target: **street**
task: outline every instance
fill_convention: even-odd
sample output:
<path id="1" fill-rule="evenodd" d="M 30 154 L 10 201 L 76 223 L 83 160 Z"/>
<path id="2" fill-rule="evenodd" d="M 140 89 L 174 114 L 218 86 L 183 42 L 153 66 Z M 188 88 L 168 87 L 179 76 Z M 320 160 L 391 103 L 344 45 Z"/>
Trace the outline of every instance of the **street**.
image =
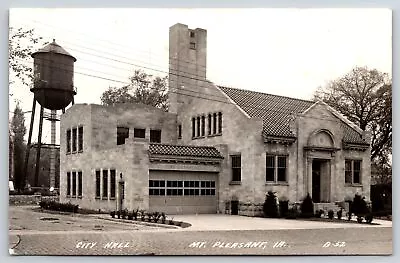
<path id="1" fill-rule="evenodd" d="M 59 223 L 55 224 L 47 222 L 47 229 L 18 228 L 18 221 L 32 221 L 32 219 L 21 219 L 17 216 L 28 213 L 41 218 L 55 215 L 10 208 L 10 226 L 15 228 L 9 231 L 11 253 L 18 255 L 323 255 L 361 255 L 392 254 L 392 227 L 359 227 L 296 229 L 262 230 L 232 230 L 204 231 L 185 229 L 175 229 L 140 225 L 129 223 L 119 223 L 82 216 L 70 218 L 71 224 L 69 229 L 62 230 Z M 94 228 L 95 224 L 102 227 Z M 294 223 L 301 222 L 296 220 Z M 349 223 L 345 225 L 354 225 Z"/>

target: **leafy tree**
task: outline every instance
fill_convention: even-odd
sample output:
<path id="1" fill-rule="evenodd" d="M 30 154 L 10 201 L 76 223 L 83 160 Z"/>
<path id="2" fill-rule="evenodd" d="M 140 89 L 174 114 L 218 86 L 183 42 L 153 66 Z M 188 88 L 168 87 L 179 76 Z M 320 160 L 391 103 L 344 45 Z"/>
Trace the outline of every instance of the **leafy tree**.
<path id="1" fill-rule="evenodd" d="M 140 70 L 135 70 L 133 75 L 130 79 L 130 84 L 119 88 L 114 87 L 110 87 L 103 93 L 101 97 L 101 101 L 103 105 L 112 105 L 118 103 L 138 103 L 138 102 L 160 108 L 166 111 L 168 109 L 167 98 L 167 77 L 155 77 L 144 72 Z"/>
<path id="2" fill-rule="evenodd" d="M 31 82 L 33 78 L 33 71 L 32 67 L 33 63 L 28 60 L 30 58 L 32 51 L 37 49 L 38 45 L 43 45 L 47 43 L 42 43 L 42 37 L 36 36 L 33 28 L 28 30 L 21 28 L 16 28 L 10 27 L 9 30 L 9 78 L 10 92 L 17 79 L 24 85 L 28 86 Z"/>
<path id="3" fill-rule="evenodd" d="M 263 208 L 264 216 L 266 217 L 270 217 L 274 218 L 278 217 L 278 210 L 277 199 L 275 193 L 271 191 L 269 191 L 266 196 L 265 203 L 264 201 Z"/>
<path id="4" fill-rule="evenodd" d="M 325 87 L 321 87 L 314 93 L 314 98 L 322 100 L 343 114 L 350 120 L 355 123 L 363 130 L 371 130 L 371 160 L 383 167 L 388 165 L 392 150 L 392 85 L 387 74 L 374 69 L 369 69 L 366 67 L 356 67 L 348 73 L 341 77 L 331 82 Z"/>
<path id="5" fill-rule="evenodd" d="M 14 112 L 11 123 L 11 129 L 13 133 L 14 153 L 13 151 L 14 165 L 14 178 L 15 188 L 21 190 L 23 189 L 24 185 L 23 179 L 24 179 L 23 169 L 24 165 L 24 156 L 26 147 L 24 142 L 24 138 L 26 131 L 24 114 L 18 102 L 15 107 Z"/>

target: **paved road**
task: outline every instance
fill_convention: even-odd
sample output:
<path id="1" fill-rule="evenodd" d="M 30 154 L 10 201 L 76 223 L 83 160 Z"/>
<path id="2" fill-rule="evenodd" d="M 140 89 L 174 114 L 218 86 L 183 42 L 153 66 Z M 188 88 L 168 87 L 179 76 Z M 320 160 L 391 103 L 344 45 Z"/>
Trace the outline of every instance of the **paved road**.
<path id="1" fill-rule="evenodd" d="M 16 208 L 10 210 L 10 227 L 14 228 L 9 231 L 11 253 L 18 255 L 222 255 L 226 254 L 253 255 L 275 255 L 279 254 L 296 255 L 338 254 L 342 255 L 363 254 L 392 254 L 392 227 L 365 226 L 352 228 L 348 222 L 345 227 L 339 226 L 335 228 L 281 229 L 277 230 L 265 229 L 243 230 L 245 229 L 208 231 L 204 229 L 171 229 L 131 224 L 124 224 L 87 217 L 63 217 L 60 223 L 54 224 L 49 221 L 44 224 L 40 219 L 49 215 Z M 72 224 L 62 226 L 66 220 L 73 220 Z M 303 221 L 291 221 L 300 225 Z M 94 225 L 101 225 L 101 228 L 94 228 Z M 31 218 L 27 218 L 26 214 L 31 214 Z M 243 220 L 243 218 L 236 218 L 232 220 Z"/>

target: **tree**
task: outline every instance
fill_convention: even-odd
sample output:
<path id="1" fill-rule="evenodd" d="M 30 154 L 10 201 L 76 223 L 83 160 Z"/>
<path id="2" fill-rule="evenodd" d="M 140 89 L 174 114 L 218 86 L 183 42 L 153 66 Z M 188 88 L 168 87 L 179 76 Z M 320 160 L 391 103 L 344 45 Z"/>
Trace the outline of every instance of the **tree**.
<path id="1" fill-rule="evenodd" d="M 144 72 L 140 70 L 135 70 L 133 75 L 130 79 L 130 84 L 119 88 L 113 87 L 109 87 L 101 96 L 101 101 L 103 105 L 112 105 L 118 103 L 138 103 L 138 102 L 160 108 L 167 111 L 168 107 L 167 100 L 168 97 L 167 92 L 167 77 L 155 77 Z"/>
<path id="2" fill-rule="evenodd" d="M 35 35 L 34 29 L 27 30 L 22 28 L 15 29 L 17 28 L 9 27 L 9 75 L 10 94 L 12 97 L 12 87 L 15 83 L 17 79 L 24 85 L 28 86 L 32 82 L 33 76 L 32 63 L 28 60 L 33 50 L 35 50 L 37 45 L 42 45 L 47 43 L 41 43 L 42 38 Z"/>
<path id="3" fill-rule="evenodd" d="M 11 129 L 13 133 L 13 138 L 14 150 L 13 154 L 14 160 L 14 177 L 15 189 L 22 190 L 24 186 L 23 178 L 24 178 L 23 170 L 24 164 L 24 159 L 26 146 L 24 142 L 24 138 L 26 131 L 24 114 L 18 103 L 15 107 L 14 112 L 11 123 Z"/>
<path id="4" fill-rule="evenodd" d="M 314 98 L 325 102 L 343 114 L 351 121 L 355 123 L 363 130 L 369 130 L 371 133 L 371 160 L 381 166 L 385 166 L 390 165 L 390 158 L 392 151 L 392 85 L 387 73 L 382 73 L 375 69 L 369 69 L 366 67 L 356 67 L 348 73 L 341 77 L 331 82 L 324 88 L 320 87 L 314 94 Z"/>

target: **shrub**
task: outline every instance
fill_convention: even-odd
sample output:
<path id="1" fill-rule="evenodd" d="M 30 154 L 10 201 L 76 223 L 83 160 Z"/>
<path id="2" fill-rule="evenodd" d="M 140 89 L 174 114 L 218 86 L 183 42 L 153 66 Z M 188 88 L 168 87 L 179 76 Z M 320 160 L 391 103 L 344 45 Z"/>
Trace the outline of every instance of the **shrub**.
<path id="1" fill-rule="evenodd" d="M 133 210 L 132 213 L 134 220 L 137 220 L 139 213 L 139 209 L 135 210 Z"/>
<path id="2" fill-rule="evenodd" d="M 298 213 L 297 209 L 293 207 L 293 208 L 288 209 L 288 213 L 287 214 L 286 219 L 295 219 L 297 218 L 299 213 Z"/>
<path id="3" fill-rule="evenodd" d="M 127 216 L 128 220 L 133 220 L 133 213 L 131 212 L 129 212 Z"/>
<path id="4" fill-rule="evenodd" d="M 118 211 L 116 213 L 118 219 L 120 219 L 121 215 L 121 213 L 122 212 Z"/>
<path id="5" fill-rule="evenodd" d="M 115 218 L 116 211 L 115 213 L 115 211 L 111 211 L 110 214 L 111 217 L 114 218 Z"/>
<path id="6" fill-rule="evenodd" d="M 366 214 L 370 212 L 369 211 L 367 204 L 365 200 L 365 197 L 361 197 L 361 195 L 356 194 L 353 200 L 351 208 L 351 212 L 355 214 L 357 216 L 361 216 Z"/>
<path id="7" fill-rule="evenodd" d="M 278 217 L 278 209 L 276 197 L 275 193 L 274 193 L 271 191 L 269 191 L 266 196 L 266 198 L 263 207 L 264 216 L 266 217 L 270 217 L 274 218 Z"/>
<path id="8" fill-rule="evenodd" d="M 309 218 L 313 216 L 313 202 L 311 197 L 309 193 L 307 195 L 301 204 L 301 216 L 305 218 Z"/>
<path id="9" fill-rule="evenodd" d="M 174 225 L 174 223 L 173 219 L 174 219 L 172 216 L 169 222 L 169 225 Z"/>
<path id="10" fill-rule="evenodd" d="M 365 218 L 366 222 L 370 224 L 372 223 L 373 217 L 372 213 L 370 213 L 366 215 Z"/>
<path id="11" fill-rule="evenodd" d="M 39 204 L 42 209 L 58 211 L 66 212 L 70 212 L 77 213 L 79 209 L 79 207 L 80 206 L 69 203 L 61 203 L 54 201 L 43 201 L 43 200 L 39 202 Z"/>
<path id="12" fill-rule="evenodd" d="M 146 215 L 144 210 L 140 210 L 140 217 L 142 221 L 145 221 L 145 217 Z"/>
<path id="13" fill-rule="evenodd" d="M 325 216 L 325 214 L 324 210 L 321 209 L 317 211 L 316 214 L 317 217 L 320 218 L 324 216 Z"/>
<path id="14" fill-rule="evenodd" d="M 288 213 L 289 207 L 289 201 L 287 200 L 282 201 L 284 200 L 280 201 L 279 202 L 279 209 L 280 217 L 286 217 Z"/>
<path id="15" fill-rule="evenodd" d="M 342 217 L 342 213 L 343 213 L 341 208 L 338 212 L 337 210 L 337 218 L 340 220 Z"/>
<path id="16" fill-rule="evenodd" d="M 164 212 L 162 212 L 161 215 L 161 223 L 164 224 L 165 224 L 166 218 L 166 216 Z"/>
<path id="17" fill-rule="evenodd" d="M 125 209 L 121 211 L 121 215 L 122 219 L 126 219 L 126 218 L 128 214 L 128 213 L 127 209 Z"/>
<path id="18" fill-rule="evenodd" d="M 329 210 L 328 213 L 328 218 L 332 220 L 334 217 L 334 211 L 333 210 Z"/>

